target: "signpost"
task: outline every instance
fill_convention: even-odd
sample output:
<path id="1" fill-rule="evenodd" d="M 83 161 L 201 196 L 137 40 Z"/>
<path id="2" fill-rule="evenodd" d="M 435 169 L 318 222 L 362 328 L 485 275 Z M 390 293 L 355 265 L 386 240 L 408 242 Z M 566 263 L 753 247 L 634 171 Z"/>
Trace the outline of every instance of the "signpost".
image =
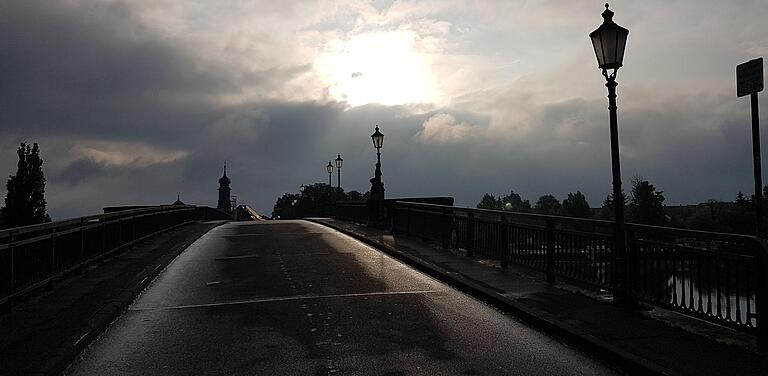
<path id="1" fill-rule="evenodd" d="M 751 60 L 745 63 L 737 65 L 736 69 L 737 77 L 737 96 L 740 97 L 750 95 L 751 99 L 751 107 L 752 129 L 753 151 L 754 179 L 755 187 L 756 223 L 756 235 L 762 238 L 762 190 L 761 161 L 759 123 L 758 98 L 757 93 L 763 90 L 763 57 Z"/>

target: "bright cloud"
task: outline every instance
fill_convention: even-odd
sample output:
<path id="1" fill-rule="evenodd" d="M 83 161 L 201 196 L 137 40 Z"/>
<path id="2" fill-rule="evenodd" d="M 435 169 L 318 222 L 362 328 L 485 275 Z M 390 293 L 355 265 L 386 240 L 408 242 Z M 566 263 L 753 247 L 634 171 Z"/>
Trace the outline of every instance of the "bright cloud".
<path id="1" fill-rule="evenodd" d="M 359 34 L 347 39 L 336 39 L 330 42 L 328 48 L 315 61 L 315 68 L 320 76 L 329 87 L 331 95 L 339 101 L 345 101 L 353 106 L 375 103 L 387 105 L 398 105 L 414 103 L 434 103 L 439 99 L 436 84 L 436 79 L 431 70 L 430 56 L 415 49 L 417 36 L 414 31 L 406 30 L 390 31 Z"/>
<path id="2" fill-rule="evenodd" d="M 189 152 L 181 150 L 165 150 L 145 143 L 127 142 L 101 141 L 84 141 L 72 147 L 72 153 L 73 159 L 78 160 L 84 159 L 92 161 L 105 166 L 114 167 L 120 167 L 143 168 L 158 164 L 165 164 L 177 161 L 188 156 Z"/>
<path id="3" fill-rule="evenodd" d="M 449 114 L 443 113 L 439 113 L 424 121 L 422 125 L 423 130 L 418 133 L 419 137 L 427 141 L 433 141 L 441 143 L 453 143 L 463 141 L 467 141 L 472 134 L 474 127 L 467 123 L 457 121 L 454 117 Z"/>

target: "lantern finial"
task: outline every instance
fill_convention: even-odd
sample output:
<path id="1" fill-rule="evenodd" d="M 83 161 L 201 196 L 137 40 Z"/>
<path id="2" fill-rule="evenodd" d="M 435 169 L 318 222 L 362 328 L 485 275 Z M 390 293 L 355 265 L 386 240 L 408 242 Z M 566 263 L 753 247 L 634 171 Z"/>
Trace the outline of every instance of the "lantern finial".
<path id="1" fill-rule="evenodd" d="M 612 18 L 614 14 L 609 8 L 609 4 L 605 2 L 605 6 L 606 10 L 602 13 L 602 15 L 606 23 L 613 23 Z"/>

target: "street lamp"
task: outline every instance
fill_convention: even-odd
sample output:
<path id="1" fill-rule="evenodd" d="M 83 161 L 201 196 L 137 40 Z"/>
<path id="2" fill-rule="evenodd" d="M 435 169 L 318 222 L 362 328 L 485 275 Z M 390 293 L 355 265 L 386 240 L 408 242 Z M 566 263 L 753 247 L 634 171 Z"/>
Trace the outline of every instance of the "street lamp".
<path id="1" fill-rule="evenodd" d="M 331 162 L 330 160 L 326 166 L 326 170 L 329 176 L 329 200 L 332 200 L 332 180 L 333 166 Z"/>
<path id="2" fill-rule="evenodd" d="M 377 162 L 375 166 L 375 176 L 370 180 L 371 184 L 369 211 L 370 221 L 378 223 L 380 221 L 383 207 L 384 195 L 384 186 L 382 180 L 380 151 L 383 145 L 384 135 L 379 130 L 379 126 L 376 124 L 375 131 L 371 136 L 377 155 Z"/>
<path id="3" fill-rule="evenodd" d="M 343 160 L 340 155 L 339 153 L 337 157 L 335 160 L 335 162 L 337 170 L 337 179 L 338 177 L 337 185 L 338 189 L 337 194 L 341 194 L 340 179 L 341 173 L 341 169 L 343 164 Z"/>
<path id="4" fill-rule="evenodd" d="M 602 14 L 603 22 L 596 30 L 589 34 L 592 42 L 599 66 L 605 79 L 608 90 L 612 171 L 614 218 L 615 226 L 614 230 L 616 273 L 616 285 L 615 302 L 629 306 L 635 305 L 636 301 L 633 290 L 629 285 L 628 280 L 633 281 L 634 260 L 628 258 L 624 226 L 624 198 L 621 186 L 621 180 L 617 121 L 616 88 L 616 73 L 622 65 L 626 42 L 629 31 L 615 23 L 612 18 L 614 14 L 605 3 L 605 10 Z"/>

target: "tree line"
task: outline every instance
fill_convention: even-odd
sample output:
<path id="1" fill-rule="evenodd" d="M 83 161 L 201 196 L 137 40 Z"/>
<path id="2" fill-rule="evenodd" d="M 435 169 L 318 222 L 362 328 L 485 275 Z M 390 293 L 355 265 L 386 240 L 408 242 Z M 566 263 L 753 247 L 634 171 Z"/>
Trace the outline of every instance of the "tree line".
<path id="1" fill-rule="evenodd" d="M 304 191 L 299 193 L 285 193 L 277 199 L 273 207 L 272 218 L 277 219 L 281 219 L 296 218 L 300 216 L 313 215 L 328 215 L 327 211 L 336 201 L 364 201 L 368 200 L 370 193 L 368 192 L 362 193 L 355 190 L 345 192 L 343 188 L 329 186 L 327 183 L 316 183 L 304 186 Z"/>
<path id="2" fill-rule="evenodd" d="M 629 195 L 623 193 L 621 198 L 626 208 L 624 215 L 627 222 L 661 226 L 667 226 L 707 231 L 747 234 L 755 234 L 755 216 L 754 195 L 747 197 L 742 192 L 738 192 L 733 202 L 725 202 L 713 199 L 694 205 L 666 206 L 664 194 L 648 181 L 641 177 L 635 177 L 632 181 Z M 477 208 L 529 213 L 610 220 L 614 218 L 614 198 L 611 193 L 604 199 L 600 207 L 592 209 L 583 194 L 579 191 L 569 193 L 561 202 L 551 194 L 542 195 L 533 204 L 512 190 L 509 194 L 497 196 L 486 192 L 478 203 Z M 768 185 L 763 190 L 763 196 L 768 197 Z M 768 208 L 768 198 L 761 203 Z"/>

